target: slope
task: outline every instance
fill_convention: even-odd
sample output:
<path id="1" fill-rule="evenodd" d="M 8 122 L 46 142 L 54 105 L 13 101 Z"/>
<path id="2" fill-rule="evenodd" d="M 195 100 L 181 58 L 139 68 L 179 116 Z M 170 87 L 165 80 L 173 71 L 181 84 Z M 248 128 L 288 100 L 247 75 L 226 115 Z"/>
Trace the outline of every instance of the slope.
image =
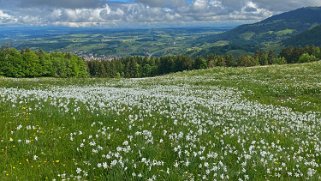
<path id="1" fill-rule="evenodd" d="M 289 46 L 304 46 L 308 45 L 321 46 L 321 26 L 316 26 L 316 27 L 312 29 L 299 34 L 284 41 L 284 45 Z"/>
<path id="2" fill-rule="evenodd" d="M 253 52 L 259 48 L 270 49 L 274 49 L 279 48 L 281 42 L 286 39 L 290 38 L 314 27 L 321 24 L 321 7 L 306 7 L 308 8 L 303 8 L 273 16 L 267 19 L 257 23 L 251 24 L 242 25 L 236 28 L 221 34 L 217 35 L 212 35 L 201 38 L 198 43 L 204 42 L 213 44 L 210 51 L 222 52 L 222 49 L 226 51 L 233 50 L 241 50 L 249 52 Z M 215 46 L 216 42 L 221 42 L 223 41 L 225 42 L 225 46 Z M 210 50 L 202 50 L 203 53 L 207 52 Z"/>

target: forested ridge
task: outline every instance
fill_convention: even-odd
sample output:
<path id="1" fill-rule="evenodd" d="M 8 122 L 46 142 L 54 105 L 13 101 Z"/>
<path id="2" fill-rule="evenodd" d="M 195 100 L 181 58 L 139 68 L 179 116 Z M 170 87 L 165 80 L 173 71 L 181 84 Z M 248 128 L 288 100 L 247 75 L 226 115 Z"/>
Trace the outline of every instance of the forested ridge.
<path id="1" fill-rule="evenodd" d="M 89 77 L 128 78 L 132 78 L 149 77 L 187 70 L 202 69 L 210 68 L 218 66 L 233 67 L 246 67 L 262 65 L 282 64 L 291 63 L 300 63 L 316 61 L 321 59 L 321 54 L 320 47 L 310 46 L 304 47 L 289 47 L 282 50 L 280 54 L 276 54 L 271 51 L 269 52 L 259 51 L 252 55 L 246 55 L 235 57 L 228 55 L 214 55 L 203 57 L 192 58 L 187 56 L 174 56 L 152 57 L 145 57 L 137 56 L 121 58 L 110 60 L 99 60 L 87 61 L 75 55 L 69 53 L 55 52 L 50 53 L 39 50 L 36 51 L 28 49 L 19 51 L 13 48 L 0 48 L 0 76 L 21 78 L 24 77 L 57 77 L 61 78 L 74 77 Z"/>
<path id="2" fill-rule="evenodd" d="M 211 68 L 219 66 L 230 67 L 248 67 L 261 65 L 284 64 L 301 63 L 317 61 L 321 59 L 321 54 L 320 47 L 310 46 L 304 47 L 292 47 L 284 48 L 278 55 L 272 51 L 267 52 L 263 51 L 259 51 L 252 55 L 245 55 L 237 57 L 234 57 L 230 55 L 212 55 L 205 57 L 192 58 L 187 56 L 175 56 L 153 57 L 139 57 L 141 56 L 123 58 L 106 61 L 102 60 L 96 61 L 91 61 L 87 62 L 90 76 L 95 77 L 106 77 L 115 78 L 119 77 L 132 78 L 148 77 L 167 74 L 170 73 L 188 70 L 202 69 Z"/>

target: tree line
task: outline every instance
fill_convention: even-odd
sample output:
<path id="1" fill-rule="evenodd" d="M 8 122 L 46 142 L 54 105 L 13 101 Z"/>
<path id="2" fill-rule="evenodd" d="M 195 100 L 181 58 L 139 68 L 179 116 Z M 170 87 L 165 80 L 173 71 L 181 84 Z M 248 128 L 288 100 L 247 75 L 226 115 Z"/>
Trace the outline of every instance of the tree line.
<path id="1" fill-rule="evenodd" d="M 291 47 L 285 48 L 278 54 L 272 51 L 258 51 L 253 55 L 245 55 L 237 57 L 229 55 L 214 55 L 203 57 L 192 58 L 187 56 L 174 56 L 152 57 L 142 57 L 138 56 L 132 57 L 121 58 L 110 60 L 105 60 L 87 61 L 89 73 L 92 77 L 103 77 L 118 78 L 116 77 L 133 78 L 148 77 L 166 74 L 176 72 L 188 70 L 202 69 L 211 68 L 219 66 L 230 67 L 248 67 L 262 65 L 283 64 L 302 63 L 316 61 L 321 59 L 321 51 L 320 47 L 311 46 L 301 47 L 302 48 L 297 47 L 293 48 Z"/>
<path id="2" fill-rule="evenodd" d="M 321 59 L 321 51 L 320 47 L 310 46 L 304 47 L 292 47 L 284 48 L 278 55 L 271 51 L 259 51 L 252 55 L 245 55 L 237 57 L 229 55 L 213 55 L 205 57 L 199 57 L 193 58 L 186 56 L 142 57 L 138 56 L 119 58 L 111 60 L 99 60 L 87 61 L 75 55 L 68 53 L 56 52 L 50 53 L 39 50 L 36 51 L 28 49 L 19 51 L 13 48 L 0 48 L 0 76 L 13 77 L 59 77 L 63 78 L 70 77 L 87 77 L 128 78 L 134 78 L 149 77 L 187 70 L 202 69 L 210 68 L 219 66 L 232 67 L 247 67 L 261 65 L 283 64 L 300 63 L 316 61 Z"/>
<path id="3" fill-rule="evenodd" d="M 61 78 L 74 77 L 85 77 L 89 76 L 87 66 L 83 59 L 75 55 L 68 53 L 64 53 L 58 52 L 48 53 L 41 50 L 34 51 L 29 49 L 22 50 L 20 51 L 16 49 L 12 48 L 0 48 L 0 76 L 20 78 L 45 77 L 57 77 Z"/>

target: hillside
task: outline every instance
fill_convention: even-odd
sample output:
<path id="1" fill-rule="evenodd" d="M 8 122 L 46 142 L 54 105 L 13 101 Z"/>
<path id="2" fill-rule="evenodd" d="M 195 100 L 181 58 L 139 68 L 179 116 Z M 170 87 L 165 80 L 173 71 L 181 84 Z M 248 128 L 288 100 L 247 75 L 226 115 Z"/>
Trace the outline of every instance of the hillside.
<path id="1" fill-rule="evenodd" d="M 244 177 L 248 180 L 320 180 L 321 174 L 320 156 L 321 140 L 320 134 L 321 120 L 321 61 L 307 64 L 244 68 L 217 68 L 185 72 L 153 78 L 137 79 L 16 79 L 0 78 L 0 148 L 0 158 L 5 161 L 0 163 L 0 180 L 83 180 L 147 180 L 153 177 L 157 180 L 237 180 Z"/>
<path id="2" fill-rule="evenodd" d="M 310 45 L 321 46 L 321 26 L 316 26 L 316 27 L 312 29 L 299 34 L 284 41 L 284 44 L 287 46 L 303 46 Z"/>
<path id="3" fill-rule="evenodd" d="M 321 7 L 310 7 L 308 8 L 303 8 L 281 14 L 273 16 L 267 19 L 257 23 L 252 24 L 242 25 L 236 28 L 221 34 L 217 35 L 213 35 L 207 36 L 199 40 L 200 42 L 204 41 L 205 42 L 215 44 L 208 50 L 202 50 L 203 54 L 208 52 L 215 51 L 219 52 L 223 50 L 233 50 L 254 51 L 259 48 L 268 49 L 275 49 L 279 47 L 281 41 L 296 35 L 305 31 L 317 25 L 321 24 Z M 224 46 L 216 46 L 217 42 L 221 42 L 223 41 L 225 42 Z"/>

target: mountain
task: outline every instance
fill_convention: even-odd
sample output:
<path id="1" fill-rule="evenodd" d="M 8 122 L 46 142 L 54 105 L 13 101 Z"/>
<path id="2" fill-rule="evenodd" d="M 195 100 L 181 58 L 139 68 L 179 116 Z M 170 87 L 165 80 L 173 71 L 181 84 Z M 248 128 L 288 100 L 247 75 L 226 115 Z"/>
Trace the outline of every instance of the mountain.
<path id="1" fill-rule="evenodd" d="M 314 27 L 321 24 L 321 7 L 308 7 L 306 8 L 301 8 L 296 10 L 273 16 L 260 22 L 255 23 L 251 24 L 242 25 L 236 28 L 221 34 L 217 35 L 212 35 L 204 37 L 198 41 L 201 42 L 210 43 L 214 45 L 207 50 L 203 50 L 202 49 L 203 53 L 210 51 L 219 52 L 223 49 L 227 49 L 232 48 L 231 51 L 241 51 L 252 52 L 259 48 L 268 49 L 275 49 L 279 48 L 283 40 L 290 38 Z M 217 42 L 224 42 L 223 46 Z"/>
<path id="2" fill-rule="evenodd" d="M 284 45 L 289 46 L 303 46 L 310 45 L 321 46 L 321 25 L 320 25 L 311 29 L 299 34 L 288 39 L 284 41 Z"/>

